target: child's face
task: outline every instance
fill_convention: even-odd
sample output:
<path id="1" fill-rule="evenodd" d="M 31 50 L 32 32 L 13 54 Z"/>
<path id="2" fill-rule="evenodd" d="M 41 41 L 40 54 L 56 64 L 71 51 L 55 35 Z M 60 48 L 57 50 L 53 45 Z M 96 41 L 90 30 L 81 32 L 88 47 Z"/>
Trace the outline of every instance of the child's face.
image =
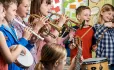
<path id="1" fill-rule="evenodd" d="M 10 21 L 12 21 L 15 17 L 16 15 L 17 5 L 13 3 L 7 8 L 9 9 L 6 9 L 6 18 Z"/>
<path id="2" fill-rule="evenodd" d="M 67 56 L 64 57 L 64 58 L 60 60 L 60 63 L 59 61 L 57 68 L 56 66 L 56 70 L 64 70 L 64 67 L 66 63 L 66 58 Z"/>
<path id="3" fill-rule="evenodd" d="M 47 0 L 43 0 L 43 3 L 41 4 L 40 11 L 43 15 L 47 16 L 49 13 L 50 11 L 51 13 L 52 4 L 52 0 L 51 0 L 51 4 L 47 4 L 46 1 Z"/>
<path id="4" fill-rule="evenodd" d="M 78 20 L 82 22 L 84 19 L 87 23 L 88 22 L 90 21 L 91 13 L 90 9 L 86 9 L 84 10 L 79 14 L 77 18 L 80 19 Z"/>
<path id="5" fill-rule="evenodd" d="M 27 15 L 29 11 L 29 5 L 30 5 L 28 0 L 23 0 L 21 4 L 18 6 L 17 10 L 17 14 L 22 18 L 23 18 L 27 17 Z"/>
<path id="6" fill-rule="evenodd" d="M 102 17 L 103 21 L 104 19 L 104 22 L 108 22 L 112 20 L 113 18 L 113 11 L 105 11 L 107 12 L 103 12 L 101 13 Z"/>
<path id="7" fill-rule="evenodd" d="M 5 12 L 3 6 L 4 5 L 0 5 L 0 21 L 4 21 L 3 20 L 5 16 Z"/>

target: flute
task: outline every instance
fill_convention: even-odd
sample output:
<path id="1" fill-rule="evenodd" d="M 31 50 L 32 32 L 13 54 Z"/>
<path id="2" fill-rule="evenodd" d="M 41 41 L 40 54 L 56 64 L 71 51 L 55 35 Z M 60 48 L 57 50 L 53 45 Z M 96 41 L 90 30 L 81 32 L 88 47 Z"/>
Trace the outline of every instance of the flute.
<path id="1" fill-rule="evenodd" d="M 44 40 L 45 39 L 33 31 L 31 30 L 29 31 L 33 33 L 31 34 L 35 34 L 33 35 L 37 36 L 38 39 Z M 16 19 L 13 20 L 15 21 L 21 25 L 21 26 L 26 27 L 26 26 Z"/>

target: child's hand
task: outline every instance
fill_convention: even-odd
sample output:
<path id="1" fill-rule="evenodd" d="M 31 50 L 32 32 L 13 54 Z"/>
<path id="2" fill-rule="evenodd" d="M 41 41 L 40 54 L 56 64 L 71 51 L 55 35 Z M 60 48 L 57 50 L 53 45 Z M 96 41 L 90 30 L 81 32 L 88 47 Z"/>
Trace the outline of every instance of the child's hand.
<path id="1" fill-rule="evenodd" d="M 11 52 L 14 51 L 16 50 L 14 49 L 16 49 L 18 45 L 13 45 L 9 48 Z"/>
<path id="2" fill-rule="evenodd" d="M 96 51 L 97 50 L 97 46 L 95 45 L 93 45 L 92 48 L 93 51 Z"/>
<path id="3" fill-rule="evenodd" d="M 26 55 L 26 50 L 24 46 L 22 46 L 23 48 L 21 52 L 22 55 Z"/>
<path id="4" fill-rule="evenodd" d="M 74 36 L 75 34 L 75 31 L 72 29 L 70 29 L 69 36 L 71 40 Z"/>
<path id="5" fill-rule="evenodd" d="M 32 28 L 29 27 L 25 27 L 24 30 L 23 34 L 23 38 L 26 38 L 24 39 L 29 40 L 31 36 L 31 32 Z"/>
<path id="6" fill-rule="evenodd" d="M 39 19 L 36 19 L 32 22 L 36 24 L 34 27 L 34 31 L 37 33 L 40 29 L 41 28 L 46 24 L 48 24 L 45 22 L 49 19 L 43 16 Z"/>
<path id="7" fill-rule="evenodd" d="M 71 66 L 75 68 L 77 59 L 77 56 L 76 56 L 72 59 L 71 64 Z M 80 65 L 82 65 L 82 62 L 84 59 L 82 55 L 80 58 Z"/>
<path id="8" fill-rule="evenodd" d="M 72 43 L 70 43 L 69 46 L 70 49 L 73 49 L 77 47 L 76 44 Z"/>
<path id="9" fill-rule="evenodd" d="M 59 24 L 57 24 L 61 27 L 62 27 L 64 23 L 65 23 L 67 19 L 65 15 L 61 15 L 59 19 Z"/>
<path id="10" fill-rule="evenodd" d="M 106 22 L 105 24 L 104 22 L 104 26 L 111 28 L 113 27 L 113 23 L 111 22 Z"/>
<path id="11" fill-rule="evenodd" d="M 23 56 L 24 55 L 26 54 L 26 50 L 24 46 L 20 45 L 13 45 L 9 48 L 11 52 L 15 51 L 17 48 L 21 48 L 22 50 L 21 52 Z"/>

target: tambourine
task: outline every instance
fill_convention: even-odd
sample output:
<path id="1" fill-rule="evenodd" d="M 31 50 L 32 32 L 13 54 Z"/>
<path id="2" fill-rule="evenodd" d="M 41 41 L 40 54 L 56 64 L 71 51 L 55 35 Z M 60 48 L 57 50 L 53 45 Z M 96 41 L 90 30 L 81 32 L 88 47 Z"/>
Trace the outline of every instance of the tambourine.
<path id="1" fill-rule="evenodd" d="M 16 65 L 20 66 L 18 67 L 26 68 L 30 67 L 33 63 L 34 59 L 33 61 L 33 57 L 29 50 L 26 48 L 25 47 L 26 51 L 26 52 L 25 56 L 22 52 L 18 57 L 18 59 L 17 57 L 15 64 L 16 62 Z"/>

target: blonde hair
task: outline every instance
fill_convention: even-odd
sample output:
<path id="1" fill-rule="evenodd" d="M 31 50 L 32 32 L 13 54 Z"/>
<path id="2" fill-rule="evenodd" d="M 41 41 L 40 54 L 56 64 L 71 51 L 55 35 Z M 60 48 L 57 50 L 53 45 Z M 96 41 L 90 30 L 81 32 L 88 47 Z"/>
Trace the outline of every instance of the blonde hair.
<path id="1" fill-rule="evenodd" d="M 101 12 L 103 12 L 114 11 L 114 7 L 110 4 L 104 4 L 101 9 L 98 22 L 100 25 L 102 22 L 102 17 Z"/>
<path id="2" fill-rule="evenodd" d="M 53 66 L 57 60 L 62 59 L 66 56 L 66 51 L 64 47 L 58 44 L 52 43 L 47 43 L 49 44 L 45 44 L 42 49 L 41 52 L 41 59 L 39 63 L 37 64 L 36 65 L 34 70 L 43 70 L 43 68 L 44 68 L 48 69 L 46 67 L 50 65 L 52 65 L 53 68 Z"/>

